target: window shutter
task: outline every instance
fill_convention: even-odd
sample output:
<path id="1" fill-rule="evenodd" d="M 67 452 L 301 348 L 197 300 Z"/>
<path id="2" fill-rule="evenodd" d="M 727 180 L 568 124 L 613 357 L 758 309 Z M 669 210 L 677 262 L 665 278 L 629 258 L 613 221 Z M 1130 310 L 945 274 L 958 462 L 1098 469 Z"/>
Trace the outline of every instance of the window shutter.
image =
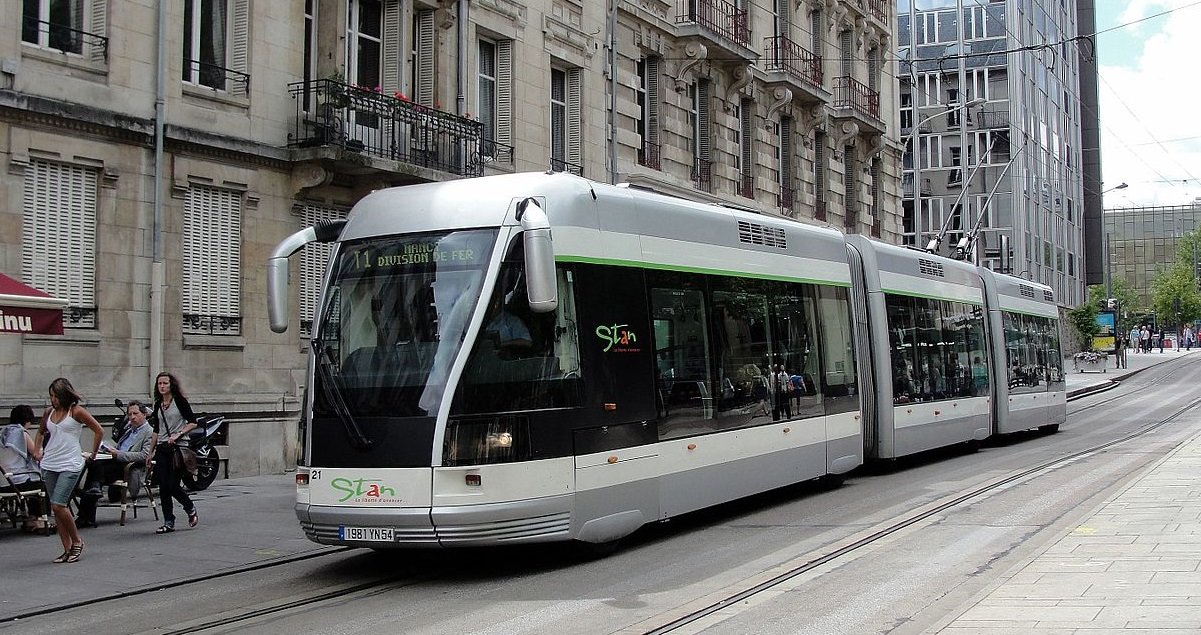
<path id="1" fill-rule="evenodd" d="M 852 66 L 853 62 L 852 57 L 853 53 L 852 48 L 852 33 L 849 28 L 840 32 L 841 63 L 842 71 L 842 75 L 849 77 L 853 74 Z"/>
<path id="2" fill-rule="evenodd" d="M 849 145 L 844 148 L 845 165 L 844 186 L 845 222 L 846 229 L 852 229 L 856 228 L 857 218 L 856 181 L 857 160 L 855 146 Z"/>
<path id="3" fill-rule="evenodd" d="M 311 243 L 302 251 L 300 265 L 300 297 L 299 301 L 301 334 L 304 338 L 310 336 L 325 273 L 333 250 L 333 243 Z M 303 203 L 296 206 L 295 211 L 300 217 L 302 226 L 309 227 L 322 220 L 342 218 L 346 218 L 346 210 L 312 203 Z"/>
<path id="4" fill-rule="evenodd" d="M 659 104 L 661 99 L 659 89 L 659 78 L 661 71 L 662 58 L 655 56 L 646 58 L 646 91 L 645 100 L 647 111 L 647 120 L 644 125 L 648 136 L 644 141 L 657 146 L 659 142 L 659 130 L 660 126 L 659 117 Z"/>
<path id="5" fill-rule="evenodd" d="M 811 12 L 812 52 L 820 59 L 823 55 L 823 35 L 822 16 L 820 8 L 814 8 Z"/>
<path id="6" fill-rule="evenodd" d="M 754 116 L 754 101 L 744 98 L 740 102 L 740 138 L 741 142 L 740 155 L 740 169 L 743 174 L 750 174 L 754 172 L 753 155 L 753 127 L 752 123 Z"/>
<path id="7" fill-rule="evenodd" d="M 698 155 L 700 159 L 710 160 L 711 154 L 711 111 L 710 107 L 711 99 L 711 87 L 708 80 L 698 80 L 697 88 L 698 96 L 698 104 L 697 111 L 699 133 L 698 148 Z"/>
<path id="8" fill-rule="evenodd" d="M 78 328 L 95 328 L 96 217 L 97 213 L 98 173 L 96 169 L 53 162 L 35 160 L 26 168 L 24 180 L 22 256 L 23 279 L 27 283 L 56 297 L 69 300 L 70 308 L 80 310 L 65 325 Z"/>
<path id="9" fill-rule="evenodd" d="M 820 132 L 814 132 L 814 148 L 815 192 L 817 201 L 825 201 L 827 198 L 827 171 L 826 148 L 826 137 L 824 133 Z"/>
<path id="10" fill-rule="evenodd" d="M 417 63 L 416 84 L 412 98 L 419 104 L 432 107 L 434 103 L 435 88 L 434 83 L 435 70 L 434 43 L 435 30 L 434 23 L 434 12 L 430 10 L 421 10 L 415 15 L 417 33 L 416 38 Z"/>
<path id="11" fill-rule="evenodd" d="M 217 320 L 212 318 L 240 318 L 240 290 L 241 192 L 193 184 L 186 196 L 183 241 L 183 278 L 181 303 L 185 327 L 199 328 L 204 333 L 215 333 Z M 237 334 L 236 321 L 224 322 L 223 334 Z M 205 323 L 213 324 L 213 328 L 204 328 Z M 231 326 L 236 328 L 234 333 L 229 332 Z"/>
<path id="12" fill-rule="evenodd" d="M 582 166 L 582 68 L 572 68 L 567 73 L 567 161 L 578 166 Z"/>
<path id="13" fill-rule="evenodd" d="M 791 117 L 783 116 L 780 120 L 779 134 L 780 152 L 780 183 L 783 187 L 792 189 L 792 121 Z"/>
<path id="14" fill-rule="evenodd" d="M 382 46 L 382 68 L 381 89 L 385 95 L 391 95 L 401 90 L 402 30 L 402 14 L 400 0 L 386 0 L 383 9 Z"/>
<path id="15" fill-rule="evenodd" d="M 88 30 L 91 34 L 101 36 L 107 36 L 107 0 L 92 0 L 90 22 Z M 91 60 L 95 63 L 105 63 L 107 54 L 106 48 L 98 43 L 92 43 L 90 53 Z"/>
<path id="16" fill-rule="evenodd" d="M 790 35 L 790 5 L 792 0 L 778 0 L 776 4 L 777 14 L 777 34 L 781 35 L 791 40 Z"/>
<path id="17" fill-rule="evenodd" d="M 250 9 L 248 0 L 236 0 L 234 4 L 230 56 L 229 65 L 230 69 L 242 73 L 249 73 L 249 62 L 248 58 L 249 46 Z M 226 84 L 231 95 L 245 96 L 249 90 L 248 82 L 234 80 Z"/>
<path id="18" fill-rule="evenodd" d="M 496 117 L 496 141 L 509 146 L 513 145 L 512 127 L 513 107 L 513 70 L 512 48 L 513 42 L 509 40 L 503 40 L 496 43 L 496 76 L 497 82 Z"/>

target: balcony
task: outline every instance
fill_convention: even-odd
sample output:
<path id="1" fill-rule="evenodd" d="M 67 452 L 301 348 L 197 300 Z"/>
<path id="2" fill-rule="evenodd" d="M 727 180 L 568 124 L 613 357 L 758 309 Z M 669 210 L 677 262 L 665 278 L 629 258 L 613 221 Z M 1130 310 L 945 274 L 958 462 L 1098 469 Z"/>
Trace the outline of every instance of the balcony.
<path id="1" fill-rule="evenodd" d="M 481 139 L 481 123 L 403 99 L 329 79 L 289 83 L 289 92 L 296 102 L 295 125 L 288 142 L 289 147 L 308 151 L 304 158 L 333 159 L 340 170 L 352 172 L 395 171 L 395 167 L 384 163 L 372 164 L 371 158 L 379 159 L 461 176 L 480 176 L 485 163 L 506 159 L 512 162 L 512 148 L 496 142 Z"/>
<path id="2" fill-rule="evenodd" d="M 515 148 L 512 146 L 487 139 L 480 139 L 477 155 L 473 160 L 478 161 L 483 167 L 506 171 L 513 171 L 515 166 L 514 157 Z"/>
<path id="3" fill-rule="evenodd" d="M 583 170 L 582 166 L 557 158 L 551 157 L 550 169 L 554 172 L 566 172 L 578 176 L 583 176 Z"/>
<path id="4" fill-rule="evenodd" d="M 676 35 L 681 41 L 698 40 L 705 44 L 709 59 L 731 61 L 755 61 L 759 57 L 750 47 L 750 32 L 749 11 L 724 0 L 677 0 Z"/>
<path id="5" fill-rule="evenodd" d="M 659 144 L 644 142 L 638 153 L 638 164 L 656 170 L 661 170 L 660 148 Z"/>
<path id="6" fill-rule="evenodd" d="M 784 36 L 773 36 L 764 39 L 765 70 L 767 83 L 785 83 L 795 89 L 795 96 L 801 103 L 814 103 L 828 101 L 831 95 L 823 88 L 822 58 Z"/>
<path id="7" fill-rule="evenodd" d="M 792 186 L 781 184 L 778 196 L 778 207 L 783 210 L 789 213 L 793 211 L 794 207 L 796 193 Z"/>
<path id="8" fill-rule="evenodd" d="M 696 157 L 691 172 L 690 177 L 697 189 L 706 192 L 712 192 L 712 162 L 706 159 Z"/>
<path id="9" fill-rule="evenodd" d="M 753 174 L 748 172 L 741 172 L 740 174 L 738 190 L 738 195 L 745 198 L 754 199 L 754 191 L 755 187 Z"/>
<path id="10" fill-rule="evenodd" d="M 889 0 L 856 0 L 855 4 L 861 12 L 875 19 L 882 24 L 889 25 L 888 12 L 888 8 Z"/>
<path id="11" fill-rule="evenodd" d="M 972 115 L 972 120 L 976 125 L 978 129 L 1007 129 L 1010 124 L 1010 114 L 1008 110 L 1002 111 L 982 111 Z"/>
<path id="12" fill-rule="evenodd" d="M 849 76 L 840 76 L 833 79 L 834 96 L 832 104 L 835 118 L 853 119 L 860 124 L 862 128 L 866 128 L 865 132 L 886 133 L 885 123 L 880 119 L 880 92 L 872 89 Z"/>

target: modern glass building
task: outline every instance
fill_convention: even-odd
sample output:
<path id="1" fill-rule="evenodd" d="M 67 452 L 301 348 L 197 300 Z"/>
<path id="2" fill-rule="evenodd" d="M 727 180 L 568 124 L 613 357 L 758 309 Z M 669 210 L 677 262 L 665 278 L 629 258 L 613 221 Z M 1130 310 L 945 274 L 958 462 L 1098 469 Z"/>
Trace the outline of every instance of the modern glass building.
<path id="1" fill-rule="evenodd" d="M 1078 34 L 1077 1 L 1043 2 L 1036 0 L 898 0 L 898 64 L 901 140 L 904 145 L 903 208 L 905 243 L 923 246 L 940 237 L 940 253 L 950 253 L 963 236 L 975 235 L 966 257 L 997 270 L 1051 285 L 1061 306 L 1075 306 L 1083 299 L 1085 286 L 1084 237 L 1084 173 L 1082 155 L 1082 112 L 1095 118 L 1095 108 L 1082 103 L 1080 87 L 1081 49 L 1066 42 Z"/>
<path id="2" fill-rule="evenodd" d="M 1111 280 L 1124 279 L 1139 296 L 1140 303 L 1148 307 L 1151 303 L 1151 284 L 1158 272 L 1175 262 L 1177 255 L 1177 243 L 1181 237 L 1201 227 L 1201 199 L 1189 205 L 1121 208 L 1104 210 L 1104 231 L 1108 241 L 1108 258 Z"/>

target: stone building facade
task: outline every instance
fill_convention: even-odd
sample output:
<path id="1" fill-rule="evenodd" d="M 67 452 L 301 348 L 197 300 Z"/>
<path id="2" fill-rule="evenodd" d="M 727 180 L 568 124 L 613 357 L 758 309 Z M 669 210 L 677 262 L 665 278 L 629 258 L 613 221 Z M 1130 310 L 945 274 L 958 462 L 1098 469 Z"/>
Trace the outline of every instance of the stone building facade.
<path id="1" fill-rule="evenodd" d="M 885 0 L 784 0 L 754 3 L 701 0 L 585 2 L 581 0 L 310 0 L 291 2 L 234 0 L 29 0 L 0 7 L 0 260 L 0 271 L 68 301 L 64 336 L 0 336 L 0 409 L 19 403 L 45 404 L 46 387 L 55 376 L 70 377 L 99 416 L 112 398 L 147 397 L 154 374 L 163 369 L 179 373 L 197 410 L 228 413 L 231 474 L 280 472 L 293 462 L 298 404 L 304 389 L 307 341 L 324 255 L 311 249 L 294 270 L 295 328 L 280 336 L 267 328 L 264 262 L 276 242 L 314 220 L 343 215 L 361 196 L 381 187 L 515 171 L 551 169 L 843 228 L 897 242 L 902 232 L 895 76 L 889 61 L 895 9 Z"/>

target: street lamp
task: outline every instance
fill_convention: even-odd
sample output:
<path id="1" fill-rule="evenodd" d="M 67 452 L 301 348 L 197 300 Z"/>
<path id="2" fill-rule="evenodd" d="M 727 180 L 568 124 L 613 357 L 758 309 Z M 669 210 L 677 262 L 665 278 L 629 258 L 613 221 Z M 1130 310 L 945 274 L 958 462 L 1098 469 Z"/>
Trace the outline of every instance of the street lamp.
<path id="1" fill-rule="evenodd" d="M 1111 259 L 1109 251 L 1110 237 L 1109 233 L 1106 229 L 1104 219 L 1102 219 L 1103 243 L 1103 274 L 1106 297 L 1112 296 L 1112 287 L 1110 267 L 1111 267 Z M 1100 194 L 1102 197 L 1107 193 L 1112 191 L 1125 189 L 1130 186 L 1125 182 L 1121 182 L 1120 184 L 1103 190 Z"/>
<path id="2" fill-rule="evenodd" d="M 1102 197 L 1106 193 L 1117 190 L 1125 189 L 1130 186 L 1125 182 L 1123 182 L 1111 188 L 1106 189 L 1101 192 Z"/>
<path id="3" fill-rule="evenodd" d="M 920 201 L 921 161 L 918 145 L 918 134 L 921 126 L 938 117 L 958 110 L 965 109 L 984 104 L 987 100 L 983 98 L 975 98 L 952 108 L 935 113 L 918 121 L 912 128 L 910 132 L 906 137 L 903 147 L 908 147 L 913 144 L 911 150 L 913 161 L 913 178 L 914 194 L 913 199 L 914 221 L 914 245 L 920 248 L 921 244 L 921 212 Z"/>

